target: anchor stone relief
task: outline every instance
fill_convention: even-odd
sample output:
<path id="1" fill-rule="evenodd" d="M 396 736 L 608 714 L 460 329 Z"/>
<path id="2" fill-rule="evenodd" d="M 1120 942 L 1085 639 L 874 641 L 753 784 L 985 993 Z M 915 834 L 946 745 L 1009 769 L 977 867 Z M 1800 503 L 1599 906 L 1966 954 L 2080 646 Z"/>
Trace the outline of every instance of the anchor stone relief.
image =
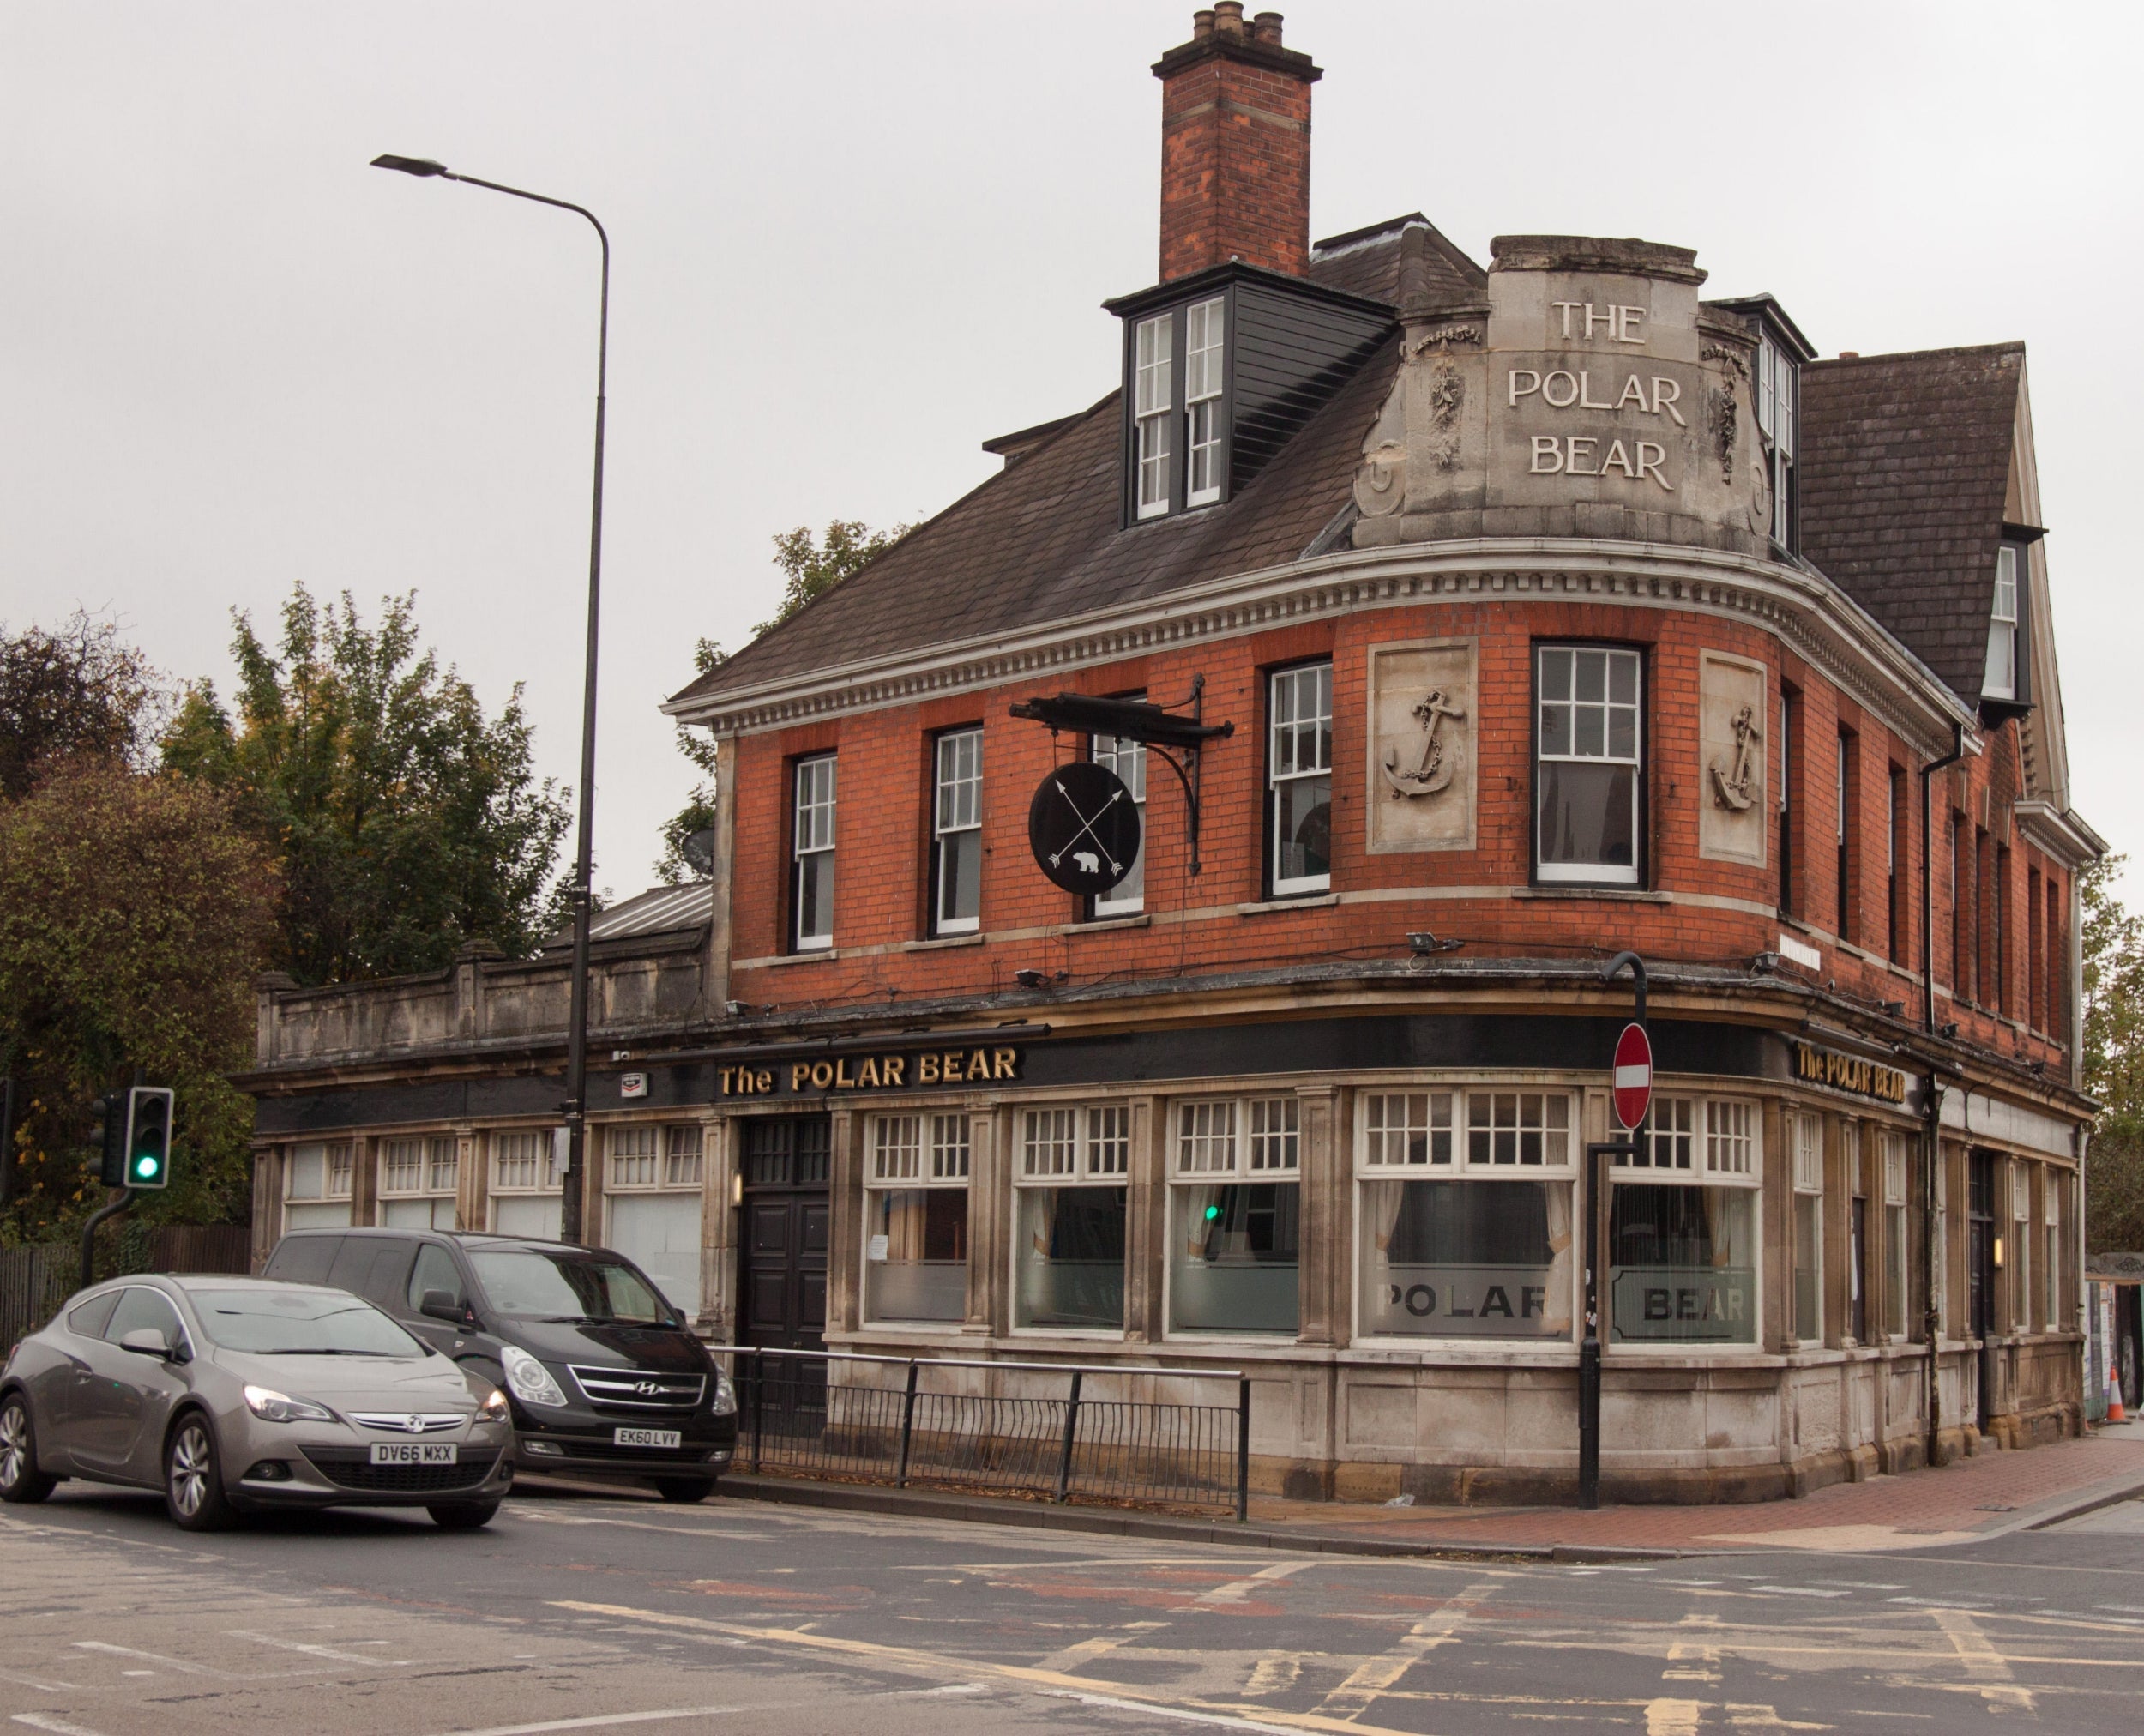
<path id="1" fill-rule="evenodd" d="M 1476 783 L 1472 714 L 1475 709 L 1476 646 L 1472 639 L 1376 645 L 1370 651 L 1370 737 L 1367 813 L 1368 847 L 1373 853 L 1472 848 L 1475 845 Z"/>
<path id="2" fill-rule="evenodd" d="M 1752 787 L 1756 769 L 1753 750 L 1762 746 L 1762 736 L 1752 706 L 1745 703 L 1736 713 L 1732 725 L 1736 744 L 1731 763 L 1725 765 L 1716 757 L 1710 767 L 1714 799 L 1721 807 L 1737 813 L 1750 808 L 1757 798 Z"/>
<path id="3" fill-rule="evenodd" d="M 1699 674 L 1698 826 L 1701 856 L 1761 866 L 1765 863 L 1768 835 L 1766 731 L 1768 676 L 1762 663 L 1710 649 L 1701 655 Z"/>

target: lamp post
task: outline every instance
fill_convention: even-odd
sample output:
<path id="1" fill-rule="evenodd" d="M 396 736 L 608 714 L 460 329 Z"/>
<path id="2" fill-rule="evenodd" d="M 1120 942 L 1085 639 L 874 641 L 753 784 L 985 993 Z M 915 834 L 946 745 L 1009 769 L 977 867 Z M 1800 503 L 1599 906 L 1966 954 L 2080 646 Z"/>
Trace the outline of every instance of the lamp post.
<path id="1" fill-rule="evenodd" d="M 418 177 L 444 178 L 577 214 L 593 226 L 601 247 L 601 283 L 581 744 L 576 857 L 570 894 L 574 915 L 569 1006 L 567 1099 L 563 1106 L 569 1134 L 568 1163 L 563 1182 L 561 1236 L 565 1242 L 581 1241 L 586 1132 L 586 1061 L 592 889 L 592 817 L 594 791 L 600 564 L 602 532 L 610 250 L 607 234 L 594 214 L 578 204 L 453 172 L 434 160 L 385 154 L 374 159 L 371 166 Z"/>

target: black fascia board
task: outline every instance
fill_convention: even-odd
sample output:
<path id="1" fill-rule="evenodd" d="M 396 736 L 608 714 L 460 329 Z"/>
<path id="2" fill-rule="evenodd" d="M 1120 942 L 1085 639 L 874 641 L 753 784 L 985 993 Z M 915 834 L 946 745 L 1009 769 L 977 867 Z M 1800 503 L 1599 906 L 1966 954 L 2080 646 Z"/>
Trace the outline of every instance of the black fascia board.
<path id="1" fill-rule="evenodd" d="M 2025 545 L 2035 543 L 2045 538 L 2049 533 L 2045 527 L 2023 525 L 2005 521 L 2002 527 L 2002 540 Z"/>
<path id="2" fill-rule="evenodd" d="M 1769 321 L 1790 342 L 1799 348 L 1798 360 L 1806 363 L 1818 360 L 1818 353 L 1775 297 L 1768 292 L 1748 297 L 1711 300 L 1702 304 L 1707 307 L 1722 309 L 1741 315 L 1756 315 Z"/>
<path id="3" fill-rule="evenodd" d="M 1326 287 L 1299 277 L 1232 259 L 1189 275 L 1168 280 L 1141 291 L 1106 299 L 1101 305 L 1111 314 L 1126 320 L 1150 311 L 1203 298 L 1231 284 L 1244 281 L 1259 282 L 1284 293 L 1388 321 L 1396 319 L 1396 310 L 1392 304 Z"/>
<path id="4" fill-rule="evenodd" d="M 1009 708 L 1012 717 L 1044 723 L 1051 728 L 1184 749 L 1197 749 L 1208 740 L 1233 734 L 1232 723 L 1208 726 L 1145 702 L 1064 693 L 1015 703 Z"/>

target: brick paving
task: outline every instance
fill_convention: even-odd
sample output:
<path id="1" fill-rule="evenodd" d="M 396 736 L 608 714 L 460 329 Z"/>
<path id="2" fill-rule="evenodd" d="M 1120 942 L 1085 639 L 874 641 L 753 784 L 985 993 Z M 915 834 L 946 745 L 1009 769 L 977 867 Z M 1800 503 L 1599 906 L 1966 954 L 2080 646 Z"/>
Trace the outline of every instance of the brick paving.
<path id="1" fill-rule="evenodd" d="M 1802 1499 L 1733 1505 L 1608 1506 L 1592 1512 L 1566 1507 L 1392 1507 L 1254 1500 L 1251 1517 L 1274 1528 L 1378 1538 L 1423 1546 L 1623 1548 L 1694 1551 L 1759 1548 L 1850 1552 L 1928 1547 L 2025 1528 L 2099 1501 L 2144 1492 L 2144 1425 L 2134 1425 L 2025 1451 L 1989 1451 L 1948 1467 L 1832 1486 Z"/>

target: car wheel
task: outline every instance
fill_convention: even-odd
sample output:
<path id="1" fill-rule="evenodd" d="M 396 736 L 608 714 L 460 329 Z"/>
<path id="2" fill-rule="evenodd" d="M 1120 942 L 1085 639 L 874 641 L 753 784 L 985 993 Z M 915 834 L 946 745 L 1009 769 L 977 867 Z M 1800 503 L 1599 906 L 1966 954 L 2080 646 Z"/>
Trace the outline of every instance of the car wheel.
<path id="1" fill-rule="evenodd" d="M 234 1522 L 237 1515 L 224 1488 L 213 1432 L 206 1417 L 197 1411 L 184 1414 L 167 1442 L 165 1458 L 165 1490 L 168 1515 L 181 1528 L 199 1531 L 221 1530 Z"/>
<path id="2" fill-rule="evenodd" d="M 0 1405 L 0 1500 L 25 1504 L 44 1501 L 56 1486 L 56 1480 L 38 1470 L 34 1432 L 26 1399 L 19 1393 L 10 1393 Z"/>
<path id="3" fill-rule="evenodd" d="M 706 1500 L 714 1492 L 717 1484 L 714 1479 L 684 1479 L 666 1478 L 655 1480 L 654 1486 L 665 1502 L 684 1504 L 696 1504 Z"/>
<path id="4" fill-rule="evenodd" d="M 437 1504 L 430 1506 L 427 1510 L 437 1525 L 449 1530 L 475 1529 L 487 1525 L 497 1513 L 500 1504 L 497 1500 Z"/>

